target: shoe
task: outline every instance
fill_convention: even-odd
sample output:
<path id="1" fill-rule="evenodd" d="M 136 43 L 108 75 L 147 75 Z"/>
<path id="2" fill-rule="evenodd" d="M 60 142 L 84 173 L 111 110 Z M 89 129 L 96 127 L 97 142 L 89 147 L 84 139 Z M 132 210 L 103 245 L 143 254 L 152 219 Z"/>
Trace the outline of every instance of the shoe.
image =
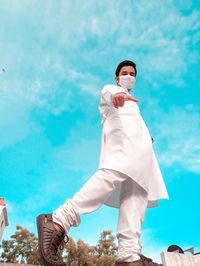
<path id="1" fill-rule="evenodd" d="M 143 261 L 143 266 L 165 266 L 162 264 L 160 264 L 153 262 L 153 260 L 141 254 L 140 256 L 142 261 Z"/>
<path id="2" fill-rule="evenodd" d="M 115 266 L 163 266 L 162 264 L 158 264 L 152 261 L 152 259 L 148 258 L 143 255 L 140 255 L 140 259 L 132 262 L 120 262 L 116 261 L 115 264 Z"/>
<path id="3" fill-rule="evenodd" d="M 37 217 L 37 222 L 38 238 L 39 252 L 42 260 L 45 266 L 66 266 L 65 262 L 60 261 L 56 255 L 58 251 L 58 248 L 63 249 L 63 244 L 68 242 L 68 238 L 67 236 L 67 241 L 63 240 L 65 239 L 65 233 L 63 228 L 63 232 L 56 230 L 53 223 L 52 214 L 42 214 L 38 216 Z"/>
<path id="4" fill-rule="evenodd" d="M 144 265 L 141 259 L 139 259 L 139 260 L 131 262 L 120 262 L 116 261 L 115 264 L 115 266 L 144 266 Z"/>

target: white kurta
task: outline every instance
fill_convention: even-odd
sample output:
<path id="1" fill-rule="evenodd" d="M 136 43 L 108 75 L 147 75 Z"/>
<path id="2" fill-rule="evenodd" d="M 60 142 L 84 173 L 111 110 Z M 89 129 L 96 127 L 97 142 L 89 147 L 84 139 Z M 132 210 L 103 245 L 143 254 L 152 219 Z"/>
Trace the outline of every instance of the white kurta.
<path id="1" fill-rule="evenodd" d="M 99 106 L 99 110 L 102 116 L 102 142 L 100 158 L 99 169 L 105 168 L 115 170 L 127 175 L 148 192 L 148 207 L 152 207 L 157 205 L 157 200 L 163 198 L 168 199 L 168 194 L 163 179 L 158 163 L 153 150 L 151 136 L 140 114 L 140 110 L 136 102 L 130 101 L 125 101 L 124 107 L 115 108 L 112 103 L 112 97 L 117 93 L 122 92 L 131 95 L 126 88 L 115 85 L 107 85 L 103 87 L 102 92 L 101 101 Z M 119 185 L 113 192 L 110 197 L 106 200 L 105 204 L 114 207 L 119 207 L 119 201 L 120 197 L 121 185 Z"/>

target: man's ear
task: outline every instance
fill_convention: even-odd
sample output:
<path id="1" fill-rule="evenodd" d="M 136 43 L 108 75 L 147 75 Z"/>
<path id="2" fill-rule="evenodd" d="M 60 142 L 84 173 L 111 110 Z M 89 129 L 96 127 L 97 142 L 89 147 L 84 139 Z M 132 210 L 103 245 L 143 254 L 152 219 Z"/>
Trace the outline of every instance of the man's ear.
<path id="1" fill-rule="evenodd" d="M 115 76 L 115 80 L 118 85 L 119 82 L 119 76 Z"/>

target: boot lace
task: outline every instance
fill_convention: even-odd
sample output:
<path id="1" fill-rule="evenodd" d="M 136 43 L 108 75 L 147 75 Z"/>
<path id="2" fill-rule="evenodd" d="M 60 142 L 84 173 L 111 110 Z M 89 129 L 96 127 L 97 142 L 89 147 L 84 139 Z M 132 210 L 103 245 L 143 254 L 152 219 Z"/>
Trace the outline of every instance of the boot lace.
<path id="1" fill-rule="evenodd" d="M 69 237 L 63 233 L 58 231 L 53 230 L 46 227 L 44 228 L 45 236 L 44 241 L 44 245 L 46 248 L 46 249 L 48 256 L 49 257 L 55 261 L 59 260 L 58 259 L 56 256 L 58 249 L 63 250 L 65 244 L 69 242 Z"/>
<path id="2" fill-rule="evenodd" d="M 152 259 L 149 258 L 143 255 L 140 255 L 143 262 L 147 261 L 148 263 L 153 261 L 152 260 Z"/>

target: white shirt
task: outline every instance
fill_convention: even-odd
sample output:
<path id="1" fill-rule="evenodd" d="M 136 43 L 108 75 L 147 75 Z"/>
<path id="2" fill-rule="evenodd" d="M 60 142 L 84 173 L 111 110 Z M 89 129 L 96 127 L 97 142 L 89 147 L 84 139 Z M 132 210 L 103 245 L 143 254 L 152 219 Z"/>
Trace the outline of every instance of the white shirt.
<path id="1" fill-rule="evenodd" d="M 147 191 L 149 201 L 155 201 L 160 198 L 168 198 L 168 194 L 165 186 L 159 166 L 153 150 L 152 141 L 151 136 L 142 117 L 137 103 L 132 101 L 125 101 L 124 106 L 116 108 L 113 106 L 112 99 L 113 95 L 121 92 L 131 95 L 127 89 L 116 85 L 109 84 L 103 87 L 99 108 L 102 118 L 102 126 L 103 130 L 102 132 L 101 153 L 100 157 L 99 168 L 103 168 L 115 170 L 124 174 L 125 174 L 131 178 Z M 117 204 L 113 202 L 111 205 L 116 206 Z"/>

